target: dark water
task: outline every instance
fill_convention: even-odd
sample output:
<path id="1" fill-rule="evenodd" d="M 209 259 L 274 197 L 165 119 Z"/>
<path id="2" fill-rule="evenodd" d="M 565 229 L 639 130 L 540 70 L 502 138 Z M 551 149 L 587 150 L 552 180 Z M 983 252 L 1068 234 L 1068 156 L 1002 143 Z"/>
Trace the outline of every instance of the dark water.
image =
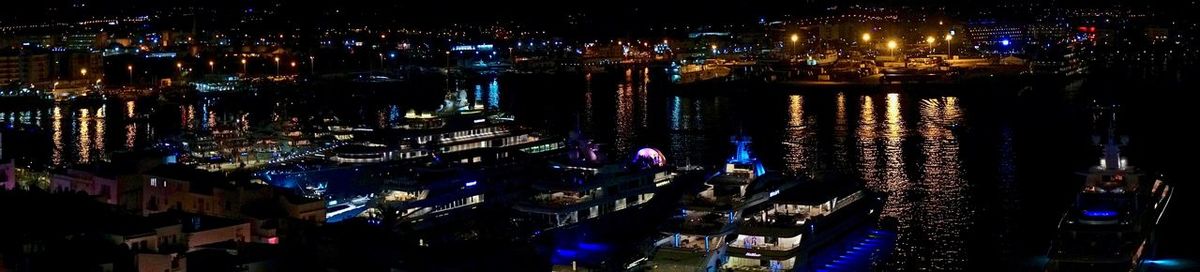
<path id="1" fill-rule="evenodd" d="M 479 101 L 515 114 L 518 120 L 557 133 L 577 127 L 607 145 L 611 156 L 622 156 L 643 145 L 662 149 L 673 164 L 715 165 L 731 152 L 729 137 L 741 130 L 754 138 L 753 150 L 771 169 L 815 177 L 845 176 L 864 179 L 871 189 L 888 194 L 883 216 L 895 219 L 900 229 L 894 256 L 877 268 L 888 271 L 944 271 L 1037 270 L 1059 217 L 1082 180 L 1074 174 L 1095 163 L 1098 153 L 1092 144 L 1091 109 L 1093 96 L 1086 91 L 1068 93 L 1060 88 L 1021 88 L 967 85 L 933 90 L 911 87 L 890 90 L 826 87 L 818 89 L 747 86 L 720 87 L 719 93 L 672 86 L 650 69 L 635 69 L 621 73 L 569 76 L 514 76 L 466 81 L 460 85 Z M 400 121 L 406 110 L 436 108 L 442 94 L 437 84 L 408 84 L 384 87 L 322 85 L 291 93 L 217 98 L 189 98 L 176 101 L 112 101 L 104 105 L 38 108 L 0 107 L 0 118 L 8 127 L 4 129 L 5 156 L 24 164 L 65 165 L 93 162 L 110 152 L 141 148 L 170 135 L 217 126 L 254 126 L 288 120 L 305 123 L 309 116 L 328 115 L 377 127 Z M 1125 96 L 1131 161 L 1135 165 L 1151 164 L 1168 173 L 1181 175 L 1185 165 L 1163 157 L 1192 154 L 1184 147 L 1184 126 L 1161 126 L 1166 118 L 1178 118 L 1183 114 L 1165 106 L 1184 106 L 1176 92 L 1159 90 Z M 1163 256 L 1190 259 L 1185 249 L 1194 238 L 1182 231 L 1180 220 L 1167 220 L 1166 240 Z M 1177 210 L 1193 201 L 1178 201 Z"/>

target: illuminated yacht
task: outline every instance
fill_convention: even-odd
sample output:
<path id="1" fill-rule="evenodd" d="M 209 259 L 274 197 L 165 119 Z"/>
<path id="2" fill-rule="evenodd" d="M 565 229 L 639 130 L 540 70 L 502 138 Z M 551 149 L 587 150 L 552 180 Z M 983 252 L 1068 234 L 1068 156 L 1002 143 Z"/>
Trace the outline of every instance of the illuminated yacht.
<path id="1" fill-rule="evenodd" d="M 576 131 L 570 135 L 567 163 L 552 162 L 547 172 L 541 174 L 538 181 L 532 182 L 533 195 L 515 205 L 517 211 L 524 213 L 535 227 L 542 230 L 568 228 L 584 222 L 615 218 L 615 215 L 626 211 L 640 209 L 653 198 L 660 187 L 670 185 L 676 175 L 666 169 L 666 157 L 659 151 L 652 148 L 643 148 L 638 150 L 631 161 L 611 163 L 605 161 L 598 151 L 598 145 L 580 137 Z"/>
<path id="2" fill-rule="evenodd" d="M 418 113 L 413 109 L 405 114 L 403 123 L 378 131 L 381 140 L 374 143 L 365 142 L 343 146 L 332 150 L 330 160 L 340 163 L 373 163 L 395 161 L 431 161 L 435 155 L 444 161 L 468 164 L 505 159 L 520 154 L 552 153 L 561 149 L 564 145 L 561 138 L 545 136 L 531 129 L 517 124 L 511 116 L 486 109 L 481 105 L 467 103 L 465 90 L 449 91 L 442 106 L 435 112 Z"/>
<path id="3" fill-rule="evenodd" d="M 748 137 L 736 136 L 731 140 L 736 146 L 736 151 L 721 170 L 711 176 L 692 193 L 686 193 L 681 199 L 679 213 L 665 223 L 662 227 L 665 237 L 655 243 L 657 249 L 651 261 L 652 266 L 657 270 L 672 271 L 715 271 L 719 268 L 726 249 L 726 237 L 735 232 L 744 209 L 766 202 L 771 196 L 776 195 L 791 185 L 782 178 L 763 176 L 766 170 L 759 161 L 750 155 Z"/>
<path id="4" fill-rule="evenodd" d="M 832 244 L 848 233 L 877 217 L 878 202 L 868 196 L 862 187 L 854 182 L 830 181 L 803 181 L 796 186 L 772 197 L 768 203 L 747 209 L 733 239 L 729 242 L 728 259 L 724 266 L 725 270 L 738 271 L 819 271 L 825 267 L 815 267 L 811 261 L 818 250 Z"/>
<path id="5" fill-rule="evenodd" d="M 367 211 L 368 216 L 377 219 L 390 218 L 393 225 L 411 225 L 415 229 L 420 229 L 435 225 L 439 222 L 461 219 L 465 211 L 473 210 L 484 203 L 487 198 L 484 184 L 488 181 L 482 179 L 480 173 L 459 167 L 434 166 L 412 168 L 408 172 L 385 181 L 377 200 L 384 209 L 372 209 Z"/>
<path id="6" fill-rule="evenodd" d="M 1145 176 L 1142 172 L 1126 163 L 1126 159 L 1120 156 L 1120 148 L 1115 135 L 1115 113 L 1110 113 L 1108 135 L 1103 144 L 1103 156 L 1099 165 L 1090 169 L 1085 175 L 1084 185 L 1071 206 L 1060 222 L 1058 235 L 1051 245 L 1046 271 L 1137 271 L 1154 250 L 1154 230 L 1165 212 L 1175 188 L 1161 179 Z"/>

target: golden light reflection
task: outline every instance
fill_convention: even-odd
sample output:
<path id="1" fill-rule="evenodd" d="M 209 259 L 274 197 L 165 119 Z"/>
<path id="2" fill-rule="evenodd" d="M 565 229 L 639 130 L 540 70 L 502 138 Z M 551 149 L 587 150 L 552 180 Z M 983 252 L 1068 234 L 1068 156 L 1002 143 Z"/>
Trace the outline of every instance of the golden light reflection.
<path id="1" fill-rule="evenodd" d="M 589 73 L 585 75 L 584 92 L 584 99 L 583 103 L 584 109 L 582 114 L 583 116 L 582 124 L 579 126 L 590 129 L 593 124 L 593 106 L 592 78 L 592 74 Z"/>
<path id="2" fill-rule="evenodd" d="M 99 108 L 94 119 L 95 127 L 94 145 L 96 153 L 101 155 L 106 154 L 105 140 L 106 122 L 106 110 L 107 106 L 105 105 Z"/>
<path id="3" fill-rule="evenodd" d="M 846 105 L 846 96 L 844 92 L 838 92 L 836 97 L 835 110 L 835 117 L 833 131 L 833 153 L 835 166 L 831 168 L 841 171 L 846 171 L 851 169 L 848 142 L 850 141 L 849 136 Z"/>
<path id="4" fill-rule="evenodd" d="M 126 138 L 125 141 L 125 148 L 128 150 L 133 150 L 135 146 L 135 141 L 137 132 L 136 128 L 136 124 L 133 122 L 126 124 L 125 129 Z"/>
<path id="5" fill-rule="evenodd" d="M 929 254 L 928 259 L 934 261 L 933 266 L 958 270 L 965 267 L 965 254 L 964 231 L 970 223 L 969 218 L 972 212 L 968 207 L 968 191 L 969 187 L 961 172 L 962 165 L 959 156 L 959 143 L 956 135 L 950 128 L 959 123 L 957 99 L 951 98 L 927 99 L 921 101 L 919 128 L 922 140 L 921 149 L 923 161 L 920 178 L 917 182 L 925 197 L 921 203 L 922 209 L 912 211 L 917 220 L 924 223 L 922 229 L 928 242 L 923 244 L 937 245 L 940 250 L 923 250 L 921 254 Z"/>
<path id="6" fill-rule="evenodd" d="M 90 162 L 91 150 L 91 142 L 89 124 L 90 118 L 91 120 L 89 109 L 84 108 L 80 110 L 80 114 L 76 121 L 76 128 L 78 131 L 79 140 L 77 144 L 78 153 L 77 162 L 83 164 Z"/>
<path id="7" fill-rule="evenodd" d="M 126 104 L 126 117 L 129 118 L 133 118 L 135 114 L 135 102 L 133 101 L 127 101 Z"/>
<path id="8" fill-rule="evenodd" d="M 52 164 L 58 166 L 63 163 L 63 159 L 62 155 L 63 151 L 62 118 L 61 109 L 59 106 L 55 106 L 52 111 L 52 141 L 54 145 L 51 156 Z"/>
<path id="9" fill-rule="evenodd" d="M 862 96 L 861 101 L 858 125 L 856 129 L 857 147 L 860 153 L 860 158 L 858 168 L 864 180 L 868 185 L 877 190 L 882 187 L 879 166 L 879 161 L 877 137 L 877 123 L 873 100 L 870 96 Z"/>
<path id="10" fill-rule="evenodd" d="M 632 69 L 625 70 L 625 81 L 617 85 L 615 96 L 615 110 L 616 112 L 614 146 L 618 152 L 625 152 L 631 149 L 634 134 L 633 125 L 634 120 L 633 111 L 634 110 Z"/>
<path id="11" fill-rule="evenodd" d="M 790 173 L 805 176 L 812 177 L 815 171 L 814 169 L 816 164 L 815 156 L 814 131 L 815 126 L 811 123 L 806 115 L 804 105 L 805 101 L 803 96 L 797 95 L 789 95 L 788 111 L 789 115 L 788 122 L 788 126 L 784 133 L 785 140 L 784 145 L 784 160 Z"/>
<path id="12" fill-rule="evenodd" d="M 649 73 L 649 68 L 644 68 L 641 76 L 642 78 L 641 83 L 638 87 L 636 92 L 638 105 L 639 124 L 641 128 L 646 128 L 648 125 L 648 87 L 650 80 Z"/>

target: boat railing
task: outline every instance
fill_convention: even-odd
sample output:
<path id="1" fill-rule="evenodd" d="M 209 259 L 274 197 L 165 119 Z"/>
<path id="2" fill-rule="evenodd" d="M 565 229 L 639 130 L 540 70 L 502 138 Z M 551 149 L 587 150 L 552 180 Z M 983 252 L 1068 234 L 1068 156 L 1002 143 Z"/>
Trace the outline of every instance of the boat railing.
<path id="1" fill-rule="evenodd" d="M 752 236 L 740 236 L 730 243 L 729 246 L 738 248 L 759 250 L 786 251 L 794 249 L 798 247 L 800 243 L 799 239 L 791 243 L 786 243 L 778 241 L 771 243 L 765 242 L 764 237 Z"/>

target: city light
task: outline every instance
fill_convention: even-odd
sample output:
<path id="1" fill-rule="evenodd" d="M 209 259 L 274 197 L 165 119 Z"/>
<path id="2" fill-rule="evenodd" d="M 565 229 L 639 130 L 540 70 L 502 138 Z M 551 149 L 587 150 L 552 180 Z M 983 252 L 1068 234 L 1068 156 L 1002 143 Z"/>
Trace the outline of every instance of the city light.
<path id="1" fill-rule="evenodd" d="M 81 76 L 82 76 L 86 77 L 88 70 L 85 68 L 81 68 L 80 71 Z"/>
<path id="2" fill-rule="evenodd" d="M 926 39 L 926 42 L 931 45 L 935 43 L 936 39 L 932 36 L 928 36 Z"/>
<path id="3" fill-rule="evenodd" d="M 951 48 L 952 44 L 950 41 L 953 39 L 953 31 L 952 33 L 945 35 L 944 39 L 945 39 L 947 47 L 947 56 L 952 56 L 953 54 L 953 52 Z"/>
<path id="4" fill-rule="evenodd" d="M 889 54 L 893 57 L 895 56 L 895 50 L 898 46 L 896 41 L 894 40 L 889 40 L 886 45 L 889 50 Z"/>
<path id="5" fill-rule="evenodd" d="M 871 38 L 871 35 L 869 33 L 866 33 L 862 34 L 862 40 L 865 42 L 870 42 Z"/>
<path id="6" fill-rule="evenodd" d="M 790 40 L 794 43 L 798 42 L 799 38 L 800 37 L 796 34 L 792 34 Z"/>
<path id="7" fill-rule="evenodd" d="M 1010 40 L 1006 39 L 1002 40 L 1000 42 L 1001 45 L 1006 46 L 1010 45 Z"/>

